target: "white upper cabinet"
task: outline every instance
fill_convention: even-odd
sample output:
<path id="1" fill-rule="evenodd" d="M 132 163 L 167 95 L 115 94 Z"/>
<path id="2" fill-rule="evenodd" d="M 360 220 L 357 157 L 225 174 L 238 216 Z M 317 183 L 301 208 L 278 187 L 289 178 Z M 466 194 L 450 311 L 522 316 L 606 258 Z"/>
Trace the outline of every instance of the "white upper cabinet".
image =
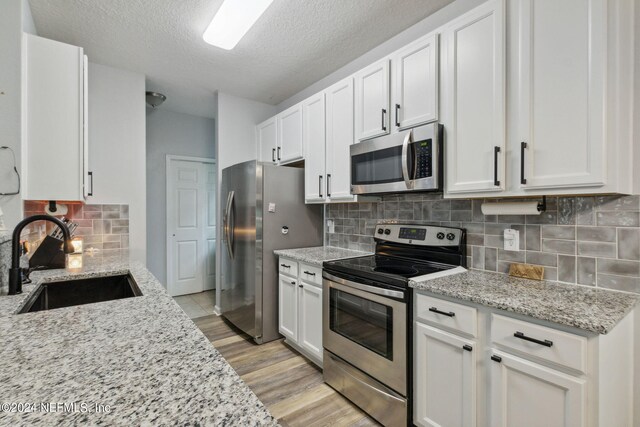
<path id="1" fill-rule="evenodd" d="M 355 108 L 356 130 L 356 135 L 358 140 L 364 140 L 389 133 L 390 116 L 389 111 L 390 89 L 389 70 L 389 59 L 384 59 L 362 70 L 355 75 L 356 106 Z"/>
<path id="2" fill-rule="evenodd" d="M 392 59 L 393 69 L 392 78 L 394 82 L 394 101 L 392 106 L 394 122 L 394 127 L 400 130 L 438 120 L 438 63 L 439 58 L 437 34 L 431 34 L 414 42 L 397 52 Z"/>
<path id="3" fill-rule="evenodd" d="M 515 88 L 520 96 L 518 103 L 518 141 L 523 169 L 519 181 L 523 188 L 528 189 L 591 186 L 602 186 L 605 182 L 605 101 L 607 25 L 606 0 L 519 0 L 518 4 L 519 46 L 519 74 Z"/>
<path id="4" fill-rule="evenodd" d="M 276 163 L 277 161 L 276 157 L 277 137 L 277 122 L 276 117 L 273 117 L 256 126 L 256 131 L 258 155 L 258 160 L 262 162 L 269 162 Z"/>
<path id="5" fill-rule="evenodd" d="M 356 196 L 351 195 L 351 184 L 350 147 L 354 142 L 354 91 L 353 78 L 348 78 L 327 89 L 325 93 L 326 101 L 326 164 L 327 196 L 333 201 L 352 201 Z"/>
<path id="6" fill-rule="evenodd" d="M 24 180 L 22 198 L 28 200 L 52 200 L 83 201 L 86 194 L 90 192 L 89 183 L 86 178 L 89 173 L 87 164 L 88 154 L 86 121 L 87 117 L 85 57 L 82 48 L 31 35 L 24 34 L 24 65 L 23 69 L 25 85 L 24 101 L 25 105 L 25 131 L 23 137 L 23 172 Z"/>
<path id="7" fill-rule="evenodd" d="M 305 201 L 309 203 L 325 201 L 327 194 L 325 189 L 327 184 L 325 174 L 325 99 L 324 92 L 311 97 L 302 103 L 303 113 L 303 129 L 304 151 L 306 153 L 305 166 Z"/>
<path id="8" fill-rule="evenodd" d="M 467 193 L 493 191 L 501 191 L 504 187 L 505 161 L 505 37 L 504 0 L 490 0 L 448 24 L 442 36 L 444 62 L 442 111 L 445 134 L 445 154 L 446 192 L 451 193 L 462 192 Z"/>
<path id="9" fill-rule="evenodd" d="M 278 142 L 276 150 L 276 159 L 281 164 L 297 161 L 303 159 L 303 121 L 302 104 L 298 104 L 277 115 L 278 126 Z"/>

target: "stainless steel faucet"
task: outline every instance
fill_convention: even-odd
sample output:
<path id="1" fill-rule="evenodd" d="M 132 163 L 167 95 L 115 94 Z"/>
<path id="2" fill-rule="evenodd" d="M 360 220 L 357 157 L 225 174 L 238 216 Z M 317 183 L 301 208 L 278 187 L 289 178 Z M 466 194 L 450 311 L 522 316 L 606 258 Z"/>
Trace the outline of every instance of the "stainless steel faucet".
<path id="1" fill-rule="evenodd" d="M 47 215 L 34 215 L 23 220 L 17 224 L 13 232 L 12 239 L 12 263 L 9 272 L 9 295 L 13 295 L 22 293 L 22 287 L 21 270 L 19 265 L 20 257 L 20 236 L 22 231 L 25 226 L 35 221 L 41 220 L 53 222 L 62 230 L 64 240 L 63 243 L 63 251 L 66 253 L 74 253 L 74 248 L 71 239 L 71 235 L 67 226 L 60 219 Z"/>

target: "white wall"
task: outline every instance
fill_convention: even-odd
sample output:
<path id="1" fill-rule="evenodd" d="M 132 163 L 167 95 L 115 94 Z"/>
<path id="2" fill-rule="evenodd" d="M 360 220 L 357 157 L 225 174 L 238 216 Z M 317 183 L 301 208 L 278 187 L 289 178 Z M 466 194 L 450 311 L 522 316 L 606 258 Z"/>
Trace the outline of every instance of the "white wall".
<path id="1" fill-rule="evenodd" d="M 443 25 L 462 14 L 485 2 L 487 0 L 457 0 L 417 23 L 339 69 L 289 98 L 278 105 L 278 112 L 282 111 L 291 106 L 325 89 L 365 67 L 390 54 L 409 43 Z"/>
<path id="2" fill-rule="evenodd" d="M 3 0 L 0 15 L 0 146 L 8 146 L 15 152 L 17 170 L 21 172 L 22 98 L 22 66 L 21 55 L 23 30 L 36 35 L 30 8 L 27 0 Z M 20 194 L 13 196 L 0 196 L 0 207 L 3 211 L 5 224 L 8 229 L 12 229 L 23 216 L 23 206 Z M 14 191 L 13 185 L 5 186 L 4 183 L 15 183 L 15 176 L 13 170 L 13 159 L 8 150 L 0 150 L 0 192 Z"/>
<path id="3" fill-rule="evenodd" d="M 229 166 L 256 158 L 255 125 L 276 114 L 277 108 L 274 106 L 218 92 L 217 99 L 217 136 L 218 182 L 218 197 L 219 203 L 218 216 L 217 239 L 216 250 L 218 254 L 222 253 L 222 215 L 224 195 L 220 193 L 221 183 L 221 174 L 223 169 Z M 220 258 L 219 255 L 216 259 L 216 284 L 221 282 L 220 276 L 221 272 Z M 216 303 L 220 301 L 220 286 L 216 285 Z"/>
<path id="4" fill-rule="evenodd" d="M 166 286 L 166 154 L 206 158 L 216 158 L 216 146 L 215 142 L 216 132 L 214 119 L 201 117 L 160 109 L 147 108 L 146 137 L 147 209 L 147 268 Z"/>
<path id="5" fill-rule="evenodd" d="M 93 171 L 94 181 L 94 196 L 88 198 L 86 204 L 128 204 L 130 220 L 130 259 L 146 263 L 146 176 L 145 79 L 144 75 L 97 64 L 89 63 L 89 170 Z"/>

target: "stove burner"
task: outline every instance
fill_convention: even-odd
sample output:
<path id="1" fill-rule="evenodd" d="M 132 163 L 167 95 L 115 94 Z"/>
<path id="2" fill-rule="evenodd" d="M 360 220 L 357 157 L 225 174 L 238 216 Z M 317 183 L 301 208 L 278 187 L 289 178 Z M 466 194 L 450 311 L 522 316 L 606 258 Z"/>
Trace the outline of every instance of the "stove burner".
<path id="1" fill-rule="evenodd" d="M 373 269 L 375 272 L 405 276 L 417 275 L 418 271 L 416 268 L 404 266 L 380 266 Z"/>

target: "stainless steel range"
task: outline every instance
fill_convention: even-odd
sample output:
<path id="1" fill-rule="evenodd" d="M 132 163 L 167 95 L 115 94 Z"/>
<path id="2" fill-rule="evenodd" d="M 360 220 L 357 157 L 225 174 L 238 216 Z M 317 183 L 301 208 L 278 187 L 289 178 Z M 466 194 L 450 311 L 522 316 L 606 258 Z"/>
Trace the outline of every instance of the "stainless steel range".
<path id="1" fill-rule="evenodd" d="M 412 293 L 408 286 L 409 279 L 435 277 L 466 271 L 466 237 L 464 229 L 434 226 L 403 224 L 378 224 L 375 232 L 376 248 L 375 255 L 327 262 L 323 266 L 323 316 L 324 378 L 326 382 L 385 426 L 404 426 L 411 424 L 412 320 Z"/>

